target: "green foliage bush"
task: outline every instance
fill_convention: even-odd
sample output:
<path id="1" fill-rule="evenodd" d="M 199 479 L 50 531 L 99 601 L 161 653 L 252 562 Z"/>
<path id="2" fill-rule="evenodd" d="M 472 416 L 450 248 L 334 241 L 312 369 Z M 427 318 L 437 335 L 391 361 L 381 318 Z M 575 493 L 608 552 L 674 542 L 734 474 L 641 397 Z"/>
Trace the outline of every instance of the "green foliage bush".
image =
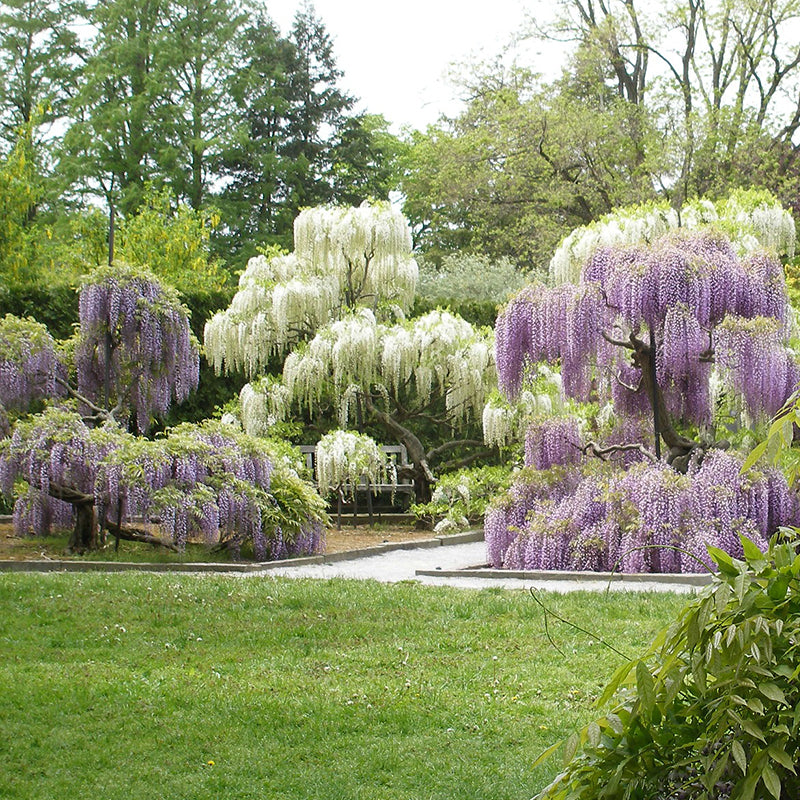
<path id="1" fill-rule="evenodd" d="M 800 553 L 796 532 L 784 529 L 772 540 L 766 555 L 742 536 L 745 558 L 741 562 L 714 548 L 708 549 L 719 570 L 712 583 L 684 608 L 674 623 L 658 635 L 645 656 L 622 665 L 598 702 L 605 703 L 616 693 L 616 707 L 569 738 L 563 751 L 565 770 L 536 800 L 601 800 L 605 798 L 638 798 L 642 800 L 751 800 L 755 798 L 795 798 L 800 796 L 800 780 L 795 769 L 800 760 Z"/>
<path id="2" fill-rule="evenodd" d="M 512 474 L 510 468 L 501 466 L 484 466 L 463 469 L 440 476 L 430 503 L 412 505 L 410 511 L 421 521 L 432 523 L 437 520 L 436 529 L 441 532 L 465 529 L 481 520 L 489 503 L 507 491 L 510 485 Z"/>
<path id="3" fill-rule="evenodd" d="M 47 327 L 53 337 L 57 339 L 66 339 L 72 336 L 74 324 L 78 323 L 78 295 L 74 288 L 64 284 L 38 284 L 9 282 L 0 286 L 0 317 L 9 314 L 22 318 L 32 317 Z"/>
<path id="4" fill-rule="evenodd" d="M 505 302 L 509 297 L 531 281 L 531 276 L 518 268 L 507 258 L 492 259 L 486 256 L 467 253 L 455 253 L 445 256 L 440 266 L 429 260 L 419 259 L 419 279 L 417 289 L 418 294 L 429 298 L 465 301 L 489 301 L 498 304 Z"/>

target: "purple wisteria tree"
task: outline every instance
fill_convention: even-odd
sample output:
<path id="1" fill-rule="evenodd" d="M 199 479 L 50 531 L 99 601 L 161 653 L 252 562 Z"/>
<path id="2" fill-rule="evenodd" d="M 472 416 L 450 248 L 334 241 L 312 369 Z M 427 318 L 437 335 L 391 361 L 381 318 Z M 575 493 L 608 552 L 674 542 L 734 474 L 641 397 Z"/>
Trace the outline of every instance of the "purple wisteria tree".
<path id="1" fill-rule="evenodd" d="M 10 436 L 0 441 L 0 492 L 15 496 L 14 521 L 18 533 L 46 534 L 52 526 L 74 525 L 68 549 L 80 552 L 97 547 L 100 534 L 107 531 L 120 538 L 159 542 L 180 550 L 191 537 L 238 551 L 246 541 L 258 560 L 320 550 L 325 519 L 323 500 L 282 458 L 275 458 L 269 443 L 247 436 L 232 426 L 214 422 L 179 426 L 152 440 L 142 437 L 154 419 L 197 387 L 199 351 L 189 329 L 188 314 L 175 293 L 146 271 L 119 265 L 97 269 L 80 288 L 80 325 L 75 337 L 60 350 L 45 329 L 36 322 L 8 317 L 0 323 L 0 402 L 19 417 Z M 61 394 L 60 402 L 35 415 L 25 416 L 34 401 Z M 163 540 L 133 522 L 158 517 Z"/>
<path id="2" fill-rule="evenodd" d="M 44 326 L 32 319 L 22 319 L 7 314 L 0 322 L 0 438 L 9 434 L 8 412 L 23 413 L 29 409 L 32 403 L 44 396 L 55 396 L 59 390 L 56 379 L 60 364 L 55 341 Z"/>
<path id="3" fill-rule="evenodd" d="M 741 257 L 724 236 L 709 228 L 688 233 L 678 230 L 651 243 L 597 248 L 584 263 L 579 281 L 549 289 L 539 285 L 525 288 L 499 315 L 496 331 L 496 358 L 500 389 L 511 399 L 518 395 L 543 361 L 560 365 L 563 395 L 574 400 L 606 405 L 616 422 L 603 436 L 599 425 L 583 430 L 564 422 L 540 421 L 530 429 L 526 445 L 526 466 L 558 472 L 558 479 L 521 477 L 507 499 L 487 515 L 487 539 L 494 564 L 549 568 L 608 569 L 620 558 L 625 569 L 689 570 L 692 559 L 650 554 L 641 548 L 651 544 L 678 546 L 702 556 L 701 541 L 736 550 L 738 529 L 763 538 L 796 517 L 798 507 L 784 480 L 775 473 L 739 476 L 740 460 L 725 452 L 730 443 L 718 437 L 716 422 L 721 408 L 747 422 L 768 419 L 779 410 L 800 379 L 797 361 L 789 346 L 788 305 L 781 262 L 763 250 Z M 584 464 L 593 456 L 615 467 Z M 630 549 L 640 555 L 625 562 Z"/>
<path id="4" fill-rule="evenodd" d="M 80 325 L 74 351 L 77 391 L 73 392 L 87 408 L 101 419 L 109 418 L 129 422 L 142 434 L 150 427 L 153 415 L 160 416 L 166 413 L 172 402 L 182 402 L 197 388 L 199 376 L 199 358 L 198 345 L 189 328 L 188 311 L 180 302 L 177 293 L 146 270 L 116 263 L 113 267 L 102 267 L 94 271 L 80 288 Z"/>

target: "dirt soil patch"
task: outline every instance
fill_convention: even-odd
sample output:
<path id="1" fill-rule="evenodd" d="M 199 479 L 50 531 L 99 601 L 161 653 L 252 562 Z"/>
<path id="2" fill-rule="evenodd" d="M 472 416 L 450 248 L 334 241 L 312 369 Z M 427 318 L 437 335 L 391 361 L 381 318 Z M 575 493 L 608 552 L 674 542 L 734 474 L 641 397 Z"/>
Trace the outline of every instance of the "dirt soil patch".
<path id="1" fill-rule="evenodd" d="M 329 529 L 326 534 L 326 553 L 336 553 L 365 548 L 386 543 L 398 543 L 428 539 L 434 536 L 432 531 L 415 529 L 413 521 L 376 522 L 372 528 L 368 524 L 353 526 L 352 521 L 347 522 L 343 520 L 342 529 L 338 531 L 335 526 Z M 63 554 L 64 540 L 55 538 L 19 537 L 15 535 L 12 524 L 3 522 L 0 526 L 0 560 L 14 560 L 18 561 L 31 560 L 69 558 Z"/>

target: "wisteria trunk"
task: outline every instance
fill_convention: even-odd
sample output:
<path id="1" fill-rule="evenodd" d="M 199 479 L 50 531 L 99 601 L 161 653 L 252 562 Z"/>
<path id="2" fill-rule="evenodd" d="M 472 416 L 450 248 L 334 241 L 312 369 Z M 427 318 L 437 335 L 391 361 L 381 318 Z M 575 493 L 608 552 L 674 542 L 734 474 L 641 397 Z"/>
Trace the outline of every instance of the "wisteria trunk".
<path id="1" fill-rule="evenodd" d="M 75 524 L 67 548 L 68 552 L 75 553 L 81 553 L 98 549 L 98 536 L 97 523 L 93 496 L 59 484 L 51 483 L 49 489 L 49 494 L 53 497 L 71 504 L 75 513 Z"/>
<path id="2" fill-rule="evenodd" d="M 677 433 L 673 425 L 666 407 L 665 399 L 656 376 L 650 346 L 631 333 L 632 364 L 642 372 L 642 387 L 650 401 L 658 424 L 658 432 L 669 450 L 667 460 L 677 471 L 685 473 L 688 466 L 688 455 L 697 447 L 698 443 Z"/>
<path id="3" fill-rule="evenodd" d="M 365 400 L 367 409 L 398 443 L 405 446 L 409 460 L 413 468 L 412 473 L 415 491 L 415 502 L 420 504 L 429 503 L 432 498 L 433 487 L 435 480 L 429 466 L 426 451 L 418 437 L 389 414 L 375 407 L 370 398 L 366 395 Z"/>
<path id="4" fill-rule="evenodd" d="M 75 524 L 68 545 L 68 552 L 75 553 L 84 553 L 98 548 L 98 540 L 96 516 L 93 504 L 84 503 L 74 504 L 75 512 Z"/>

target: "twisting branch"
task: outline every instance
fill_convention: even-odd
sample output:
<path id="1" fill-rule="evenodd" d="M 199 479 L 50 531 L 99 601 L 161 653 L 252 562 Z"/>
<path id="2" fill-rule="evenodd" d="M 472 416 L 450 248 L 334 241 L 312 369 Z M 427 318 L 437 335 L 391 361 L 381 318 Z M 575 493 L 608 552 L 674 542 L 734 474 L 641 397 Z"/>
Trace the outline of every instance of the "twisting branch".
<path id="1" fill-rule="evenodd" d="M 634 341 L 627 341 L 619 340 L 615 339 L 605 332 L 601 331 L 601 335 L 604 340 L 613 345 L 621 347 L 627 349 L 632 350 L 636 350 Z M 634 335 L 631 333 L 631 340 L 634 340 Z"/>
<path id="2" fill-rule="evenodd" d="M 449 450 L 455 449 L 461 446 L 482 447 L 485 443 L 480 440 L 465 439 L 463 440 L 450 440 L 428 451 L 426 456 L 428 460 L 434 460 L 440 457 Z"/>
<path id="3" fill-rule="evenodd" d="M 634 393 L 639 392 L 642 387 L 642 380 L 641 376 L 637 385 L 635 386 L 626 383 L 621 379 L 619 371 L 615 376 L 615 379 L 618 384 Z"/>
<path id="4" fill-rule="evenodd" d="M 618 453 L 633 452 L 638 452 L 653 463 L 657 461 L 655 454 L 640 444 L 632 444 L 611 445 L 602 447 L 595 442 L 591 441 L 581 447 L 574 445 L 578 449 L 585 455 L 590 453 L 604 461 L 608 460 L 610 456 Z"/>

